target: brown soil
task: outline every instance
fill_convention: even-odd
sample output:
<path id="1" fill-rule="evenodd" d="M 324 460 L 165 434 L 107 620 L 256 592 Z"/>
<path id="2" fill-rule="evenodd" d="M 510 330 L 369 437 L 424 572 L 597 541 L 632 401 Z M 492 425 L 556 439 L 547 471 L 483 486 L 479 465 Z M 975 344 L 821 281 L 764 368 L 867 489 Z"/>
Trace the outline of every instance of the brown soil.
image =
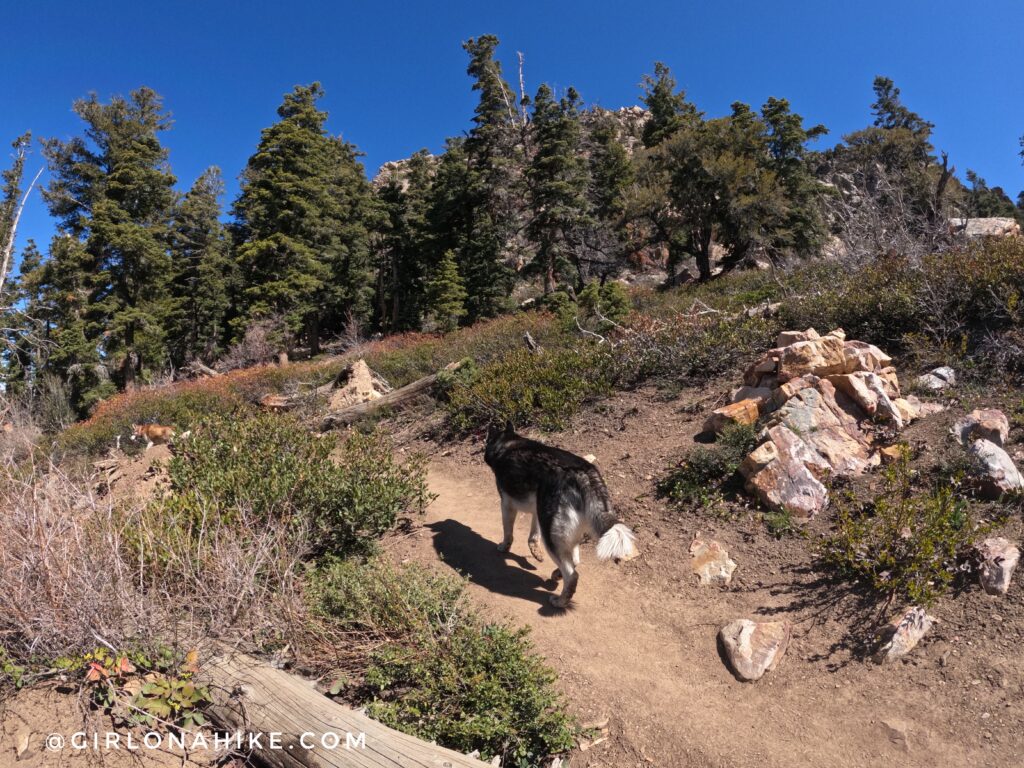
<path id="1" fill-rule="evenodd" d="M 115 727 L 110 718 L 90 708 L 74 695 L 48 687 L 24 690 L 0 703 L 0 766 L 15 768 L 84 768 L 132 766 L 136 768 L 199 768 L 213 765 L 224 756 L 214 751 L 201 749 L 186 754 L 176 745 L 160 744 L 158 748 L 145 748 L 141 741 L 144 734 L 140 731 L 132 734 L 135 740 L 130 746 L 126 740 L 128 731 L 122 726 Z M 118 748 L 104 744 L 108 733 L 119 735 Z M 46 744 L 50 736 L 64 738 L 63 748 Z M 86 733 L 85 742 L 75 742 L 80 748 L 72 747 L 72 734 Z M 93 734 L 98 734 L 98 742 L 92 742 Z"/>
<path id="2" fill-rule="evenodd" d="M 643 555 L 622 566 L 595 562 L 591 548 L 584 547 L 580 584 L 572 611 L 556 612 L 549 608 L 551 563 L 531 560 L 526 543 L 528 521 L 520 518 L 511 554 L 497 553 L 502 528 L 493 477 L 482 459 L 482 441 L 415 446 L 431 455 L 430 485 L 438 497 L 412 534 L 393 538 L 387 546 L 394 557 L 466 574 L 472 595 L 491 616 L 531 626 L 535 644 L 557 671 L 570 707 L 584 722 L 610 717 L 610 739 L 571 756 L 572 766 L 757 766 L 944 766 L 1017 765 L 1024 743 L 1024 663 L 1018 650 L 1024 638 L 1024 590 L 1019 577 L 1006 598 L 989 597 L 972 584 L 930 609 L 940 622 L 906 660 L 883 668 L 863 658 L 878 613 L 846 586 L 829 582 L 813 563 L 816 540 L 828 531 L 827 519 L 814 520 L 803 537 L 772 538 L 755 510 L 734 506 L 728 516 L 670 508 L 653 494 L 656 480 L 690 449 L 711 402 L 725 393 L 704 389 L 667 400 L 652 390 L 620 395 L 578 420 L 574 429 L 543 439 L 582 454 L 595 453 L 621 516 L 637 531 Z M 722 625 L 737 617 L 780 617 L 794 622 L 793 641 L 780 667 L 755 684 L 743 684 L 731 675 L 719 654 L 715 636 Z M 689 570 L 688 544 L 697 530 L 723 542 L 739 565 L 730 588 L 698 587 Z M 946 460 L 945 428 L 966 403 L 911 426 L 904 436 L 917 446 L 922 467 Z M 1022 529 L 1019 512 L 1005 534 L 1020 541 Z"/>

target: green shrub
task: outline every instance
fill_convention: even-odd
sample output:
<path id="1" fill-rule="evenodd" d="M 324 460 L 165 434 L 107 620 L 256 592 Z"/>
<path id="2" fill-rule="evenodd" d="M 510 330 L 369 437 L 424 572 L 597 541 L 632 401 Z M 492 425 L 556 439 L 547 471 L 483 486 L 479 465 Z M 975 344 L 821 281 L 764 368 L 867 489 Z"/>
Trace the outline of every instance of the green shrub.
<path id="1" fill-rule="evenodd" d="M 492 422 L 510 420 L 518 426 L 534 424 L 545 430 L 557 430 L 565 427 L 569 420 L 588 401 L 607 394 L 611 390 L 607 374 L 611 355 L 601 346 L 582 341 L 574 348 L 546 350 L 536 354 L 522 348 L 513 350 L 497 361 L 479 368 L 471 378 L 457 379 L 449 388 L 447 406 L 451 425 L 458 431 L 469 430 Z"/>
<path id="2" fill-rule="evenodd" d="M 757 432 L 754 426 L 734 424 L 725 428 L 714 445 L 710 447 L 697 446 L 680 465 L 658 483 L 658 493 L 678 505 L 695 505 L 701 508 L 713 508 L 720 502 L 725 494 L 739 490 L 738 472 L 740 465 L 757 444 Z"/>
<path id="3" fill-rule="evenodd" d="M 925 492 L 915 490 L 908 455 L 904 455 L 885 471 L 881 490 L 869 504 L 860 504 L 848 493 L 833 494 L 835 532 L 824 542 L 821 552 L 823 564 L 845 578 L 863 583 L 886 599 L 901 598 L 917 604 L 927 605 L 946 592 L 956 578 L 958 557 L 964 554 L 978 535 L 988 528 L 973 521 L 969 503 L 957 495 L 954 487 L 947 482 Z"/>
<path id="4" fill-rule="evenodd" d="M 362 681 L 352 693 L 373 718 L 402 731 L 465 753 L 478 749 L 484 761 L 500 755 L 503 766 L 541 766 L 546 756 L 566 752 L 574 745 L 576 730 L 554 686 L 555 676 L 532 647 L 525 629 L 516 630 L 502 624 L 488 622 L 472 611 L 464 599 L 462 583 L 452 578 L 436 576 L 419 567 L 396 568 L 378 561 L 365 563 L 333 561 L 315 572 L 309 590 L 316 612 L 354 632 L 375 638 Z"/>
<path id="5" fill-rule="evenodd" d="M 243 419 L 212 419 L 196 427 L 190 439 L 179 442 L 168 468 L 172 494 L 156 502 L 158 513 L 191 530 L 210 517 L 228 523 L 245 521 L 291 521 L 308 527 L 317 552 L 345 553 L 363 550 L 392 526 L 400 512 L 422 509 L 428 499 L 424 467 L 418 459 L 403 465 L 394 460 L 389 441 L 380 433 L 354 433 L 339 445 L 332 434 L 318 439 L 299 422 L 287 416 L 263 414 Z"/>

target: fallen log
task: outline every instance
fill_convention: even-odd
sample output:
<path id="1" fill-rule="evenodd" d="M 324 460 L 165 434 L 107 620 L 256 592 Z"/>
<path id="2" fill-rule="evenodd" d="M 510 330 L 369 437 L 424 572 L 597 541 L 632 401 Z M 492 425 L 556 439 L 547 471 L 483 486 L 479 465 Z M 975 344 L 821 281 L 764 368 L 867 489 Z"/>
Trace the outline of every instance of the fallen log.
<path id="1" fill-rule="evenodd" d="M 187 367 L 190 371 L 196 375 L 201 375 L 213 378 L 221 376 L 221 373 L 204 364 L 197 359 L 190 362 Z"/>
<path id="2" fill-rule="evenodd" d="M 197 680 L 209 687 L 212 703 L 206 711 L 218 727 L 232 734 L 243 733 L 243 744 L 251 744 L 250 735 L 261 734 L 253 748 L 261 763 L 278 768 L 488 768 L 488 763 L 435 745 L 387 727 L 361 713 L 336 703 L 316 691 L 308 682 L 242 653 L 220 645 L 198 671 Z"/>
<path id="3" fill-rule="evenodd" d="M 350 424 L 382 407 L 399 405 L 417 396 L 428 392 L 442 375 L 452 373 L 462 367 L 465 361 L 451 363 L 439 372 L 426 376 L 398 389 L 388 393 L 377 399 L 352 405 L 335 412 L 329 413 L 322 420 L 320 426 L 321 432 Z"/>

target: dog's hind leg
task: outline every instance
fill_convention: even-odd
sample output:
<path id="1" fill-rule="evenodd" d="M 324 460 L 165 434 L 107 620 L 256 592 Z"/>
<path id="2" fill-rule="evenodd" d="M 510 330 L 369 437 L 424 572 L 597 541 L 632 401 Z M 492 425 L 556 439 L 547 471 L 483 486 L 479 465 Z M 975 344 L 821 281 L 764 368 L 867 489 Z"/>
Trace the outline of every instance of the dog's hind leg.
<path id="1" fill-rule="evenodd" d="M 545 558 L 544 547 L 542 541 L 539 517 L 535 509 L 534 511 L 529 538 L 529 548 L 533 556 L 538 562 L 542 562 Z"/>
<path id="2" fill-rule="evenodd" d="M 510 550 L 513 541 L 514 525 L 517 514 L 517 509 L 511 498 L 502 493 L 501 496 L 501 508 L 503 528 L 503 540 L 497 547 L 500 552 L 506 552 Z"/>
<path id="3" fill-rule="evenodd" d="M 567 608 L 576 590 L 578 581 L 575 553 L 578 547 L 580 534 L 579 499 L 565 498 L 560 491 L 559 494 L 542 499 L 538 496 L 538 512 L 549 516 L 552 522 L 546 541 L 549 552 L 558 568 L 562 581 L 561 593 L 550 597 L 551 604 L 557 608 Z"/>
<path id="4" fill-rule="evenodd" d="M 558 564 L 562 579 L 562 590 L 560 595 L 550 595 L 550 603 L 557 608 L 567 608 L 576 590 L 579 576 L 572 561 L 571 552 L 562 551 L 558 554 L 552 554 Z"/>

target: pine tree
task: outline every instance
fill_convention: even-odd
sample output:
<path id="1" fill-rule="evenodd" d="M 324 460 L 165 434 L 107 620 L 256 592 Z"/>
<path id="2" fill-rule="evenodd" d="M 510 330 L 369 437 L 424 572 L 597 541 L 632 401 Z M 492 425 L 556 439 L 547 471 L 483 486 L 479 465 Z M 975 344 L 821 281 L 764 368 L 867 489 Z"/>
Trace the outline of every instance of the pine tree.
<path id="1" fill-rule="evenodd" d="M 474 113 L 473 126 L 463 144 L 467 166 L 459 214 L 462 219 L 463 231 L 457 254 L 460 270 L 466 281 L 468 295 L 467 308 L 471 319 L 492 316 L 501 311 L 511 290 L 513 273 L 505 263 L 521 214 L 522 193 L 520 167 L 522 152 L 521 138 L 516 129 L 516 113 L 511 90 L 503 78 L 500 64 L 493 56 L 499 40 L 491 34 L 466 41 L 463 47 L 471 57 L 466 73 L 474 78 L 473 90 L 479 92 L 480 97 Z"/>
<path id="2" fill-rule="evenodd" d="M 171 124 L 158 95 L 149 88 L 139 88 L 126 99 L 118 96 L 105 105 L 94 96 L 75 102 L 73 109 L 86 125 L 84 136 L 65 141 L 50 139 L 43 142 L 53 179 L 43 195 L 63 234 L 80 242 L 84 250 L 74 258 L 86 278 L 87 303 L 75 332 L 74 348 L 100 348 L 102 362 L 121 387 L 133 386 L 140 375 L 145 375 L 166 363 L 165 322 L 169 308 L 168 287 L 172 266 L 167 247 L 169 220 L 174 201 L 173 185 L 176 180 L 167 167 L 168 151 L 159 142 L 159 134 Z M 57 242 L 59 249 L 74 249 L 73 245 Z"/>
<path id="3" fill-rule="evenodd" d="M 966 194 L 966 215 L 970 217 L 1015 217 L 1017 210 L 1012 200 L 1001 187 L 989 187 L 984 178 L 969 169 L 966 175 L 971 187 Z"/>
<path id="4" fill-rule="evenodd" d="M 583 155 L 588 158 L 590 184 L 587 192 L 593 223 L 587 235 L 585 254 L 580 257 L 588 277 L 595 274 L 603 278 L 624 264 L 626 256 L 630 251 L 630 229 L 632 224 L 628 215 L 628 200 L 636 178 L 634 164 L 620 136 L 619 123 L 612 114 L 596 109 L 589 114 L 583 139 Z"/>
<path id="5" fill-rule="evenodd" d="M 642 137 L 645 148 L 655 147 L 688 123 L 692 123 L 700 114 L 691 102 L 687 102 L 684 90 L 676 91 L 676 81 L 667 65 L 661 62 L 656 62 L 654 75 L 645 75 L 642 82 L 643 92 L 642 100 L 649 112 L 649 119 L 644 125 Z"/>
<path id="6" fill-rule="evenodd" d="M 447 250 L 426 285 L 427 306 L 429 314 L 433 316 L 438 329 L 443 332 L 450 332 L 458 326 L 459 322 L 467 313 L 466 306 L 467 293 L 460 274 L 454 252 Z"/>
<path id="7" fill-rule="evenodd" d="M 377 193 L 385 216 L 378 262 L 378 302 L 377 323 L 382 329 L 390 331 L 419 329 L 423 319 L 424 277 L 432 267 L 434 246 L 429 217 L 433 196 L 437 161 L 425 150 L 420 150 L 407 160 L 399 173 L 392 175 Z"/>
<path id="8" fill-rule="evenodd" d="M 242 174 L 242 191 L 235 204 L 237 255 L 242 281 L 242 313 L 236 321 L 235 335 L 241 335 L 249 324 L 263 317 L 280 315 L 296 340 L 304 338 L 314 353 L 318 351 L 323 325 L 336 326 L 350 312 L 365 318 L 373 291 L 367 224 L 373 213 L 372 196 L 353 146 L 327 133 L 324 127 L 327 115 L 316 107 L 324 92 L 319 83 L 294 88 L 278 109 L 279 121 L 263 131 L 257 149 Z"/>
<path id="9" fill-rule="evenodd" d="M 761 115 L 766 131 L 767 156 L 766 164 L 777 176 L 786 196 L 786 218 L 771 236 L 769 246 L 773 252 L 788 251 L 805 257 L 817 253 L 827 234 L 827 228 L 821 204 L 823 189 L 812 167 L 812 155 L 806 145 L 827 134 L 828 130 L 824 125 L 804 126 L 802 116 L 792 111 L 788 100 L 770 97 L 761 108 Z"/>
<path id="10" fill-rule="evenodd" d="M 534 99 L 532 124 L 536 149 L 531 165 L 527 173 L 533 215 L 527 231 L 537 245 L 537 262 L 543 277 L 545 294 L 551 293 L 570 267 L 580 270 L 579 257 L 583 250 L 585 231 L 593 225 L 586 194 L 589 182 L 587 165 L 580 152 L 579 94 L 571 87 L 561 102 L 555 102 L 550 87 L 541 84 Z"/>
<path id="11" fill-rule="evenodd" d="M 845 143 L 827 154 L 839 171 L 853 175 L 864 188 L 873 190 L 883 186 L 889 189 L 879 193 L 876 203 L 905 220 L 910 220 L 911 227 L 938 229 L 946 213 L 948 185 L 955 169 L 950 169 L 944 153 L 942 165 L 937 163 L 930 139 L 933 125 L 905 106 L 891 78 L 875 77 L 873 86 L 875 100 L 871 105 L 874 121 L 873 126 L 844 136 Z"/>
<path id="12" fill-rule="evenodd" d="M 174 275 L 171 286 L 172 307 L 168 320 L 168 344 L 173 362 L 179 367 L 196 358 L 209 362 L 222 351 L 227 340 L 227 321 L 230 309 L 230 295 L 235 282 L 235 266 L 230 255 L 224 226 L 220 221 L 221 210 L 219 199 L 225 191 L 220 169 L 214 166 L 206 170 L 196 181 L 177 206 L 172 226 L 171 248 L 174 259 Z"/>

